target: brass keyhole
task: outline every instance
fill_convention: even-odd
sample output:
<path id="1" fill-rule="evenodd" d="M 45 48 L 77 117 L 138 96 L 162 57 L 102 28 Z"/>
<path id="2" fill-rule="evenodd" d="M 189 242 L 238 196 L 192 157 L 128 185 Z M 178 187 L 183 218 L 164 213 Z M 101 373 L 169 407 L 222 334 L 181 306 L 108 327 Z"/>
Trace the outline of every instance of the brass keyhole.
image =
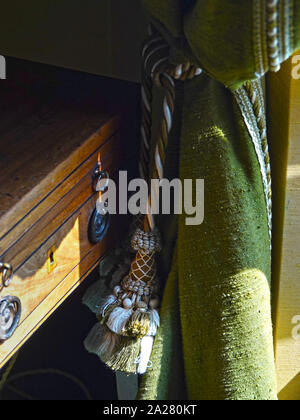
<path id="1" fill-rule="evenodd" d="M 48 252 L 48 272 L 49 274 L 55 269 L 57 265 L 56 254 L 56 248 L 54 245 Z"/>

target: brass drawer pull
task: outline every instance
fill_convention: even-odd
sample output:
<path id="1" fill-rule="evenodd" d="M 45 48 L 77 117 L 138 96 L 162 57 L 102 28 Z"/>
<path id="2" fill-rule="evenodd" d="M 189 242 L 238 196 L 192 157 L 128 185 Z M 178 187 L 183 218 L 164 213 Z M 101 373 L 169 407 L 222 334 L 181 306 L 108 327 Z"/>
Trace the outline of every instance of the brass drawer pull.
<path id="1" fill-rule="evenodd" d="M 108 186 L 109 180 L 109 174 L 107 171 L 103 171 L 101 168 L 101 165 L 98 165 L 95 170 L 93 176 L 93 190 L 96 192 L 104 192 Z M 102 184 L 100 187 L 100 182 L 104 180 L 106 180 L 106 184 L 102 183 Z"/>
<path id="2" fill-rule="evenodd" d="M 5 341 L 9 339 L 13 335 L 15 331 L 18 326 L 21 316 L 21 303 L 19 298 L 11 296 L 7 296 L 0 299 L 0 341 Z"/>
<path id="3" fill-rule="evenodd" d="M 101 242 L 105 236 L 108 230 L 110 223 L 110 217 L 109 213 L 103 214 L 99 212 L 96 206 L 92 214 L 89 222 L 88 231 L 88 235 L 89 241 L 93 244 L 97 244 Z M 109 183 L 109 172 L 101 170 L 101 166 L 100 162 L 93 174 L 93 188 L 95 192 L 104 193 L 108 187 Z"/>
<path id="4" fill-rule="evenodd" d="M 88 231 L 88 235 L 89 241 L 93 244 L 97 244 L 101 242 L 104 238 L 105 237 L 107 232 L 110 225 L 110 216 L 107 212 L 107 214 L 101 214 L 96 208 L 93 212 L 89 222 Z"/>
<path id="5" fill-rule="evenodd" d="M 4 287 L 8 287 L 11 283 L 13 275 L 13 269 L 11 265 L 9 264 L 0 262 L 0 273 L 2 273 L 2 283 Z"/>

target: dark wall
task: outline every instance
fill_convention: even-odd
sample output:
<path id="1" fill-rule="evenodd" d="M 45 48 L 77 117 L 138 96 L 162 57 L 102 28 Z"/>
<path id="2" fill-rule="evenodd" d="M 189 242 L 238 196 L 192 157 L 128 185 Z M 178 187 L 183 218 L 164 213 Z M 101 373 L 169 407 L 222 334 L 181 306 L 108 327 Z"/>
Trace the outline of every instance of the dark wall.
<path id="1" fill-rule="evenodd" d="M 0 24 L 0 54 L 78 70 L 128 80 L 135 81 L 139 80 L 139 64 L 140 44 L 146 31 L 146 22 L 141 9 L 140 0 L 28 0 L 12 0 L 1 3 Z"/>

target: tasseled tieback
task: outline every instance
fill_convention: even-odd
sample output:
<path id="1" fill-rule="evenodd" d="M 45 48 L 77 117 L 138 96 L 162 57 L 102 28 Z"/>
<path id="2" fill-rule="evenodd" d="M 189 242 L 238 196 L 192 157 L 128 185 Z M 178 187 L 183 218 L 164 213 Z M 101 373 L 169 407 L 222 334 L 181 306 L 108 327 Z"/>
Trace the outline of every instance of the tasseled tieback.
<path id="1" fill-rule="evenodd" d="M 158 284 L 156 262 L 156 254 L 160 252 L 162 247 L 160 235 L 155 225 L 155 221 L 152 209 L 157 203 L 153 203 L 149 196 L 148 205 L 148 211 L 144 221 L 140 222 L 141 218 L 138 218 L 138 228 L 134 230 L 131 242 L 131 248 L 135 255 L 128 274 L 124 276 L 117 285 L 113 284 L 113 290 L 98 308 L 97 313 L 99 321 L 85 341 L 87 350 L 98 355 L 112 370 L 124 372 L 128 374 L 133 373 L 144 374 L 152 364 L 150 360 L 154 339 L 160 325 L 159 308 L 160 304 L 157 292 Z M 163 170 L 168 139 L 172 126 L 172 118 L 174 110 L 175 94 L 175 80 L 188 80 L 200 75 L 203 71 L 191 63 L 173 66 L 169 63 L 169 46 L 157 32 L 152 32 L 144 45 L 142 52 L 143 63 L 142 72 L 142 116 L 141 129 L 140 176 L 148 182 L 151 174 L 153 179 L 163 179 Z M 155 163 L 153 173 L 150 174 L 150 159 L 152 123 L 152 90 L 154 84 L 164 89 L 165 95 L 163 103 L 163 116 L 155 150 Z M 116 272 L 120 273 L 120 264 L 116 268 Z M 115 274 L 111 273 L 111 279 L 115 280 Z"/>

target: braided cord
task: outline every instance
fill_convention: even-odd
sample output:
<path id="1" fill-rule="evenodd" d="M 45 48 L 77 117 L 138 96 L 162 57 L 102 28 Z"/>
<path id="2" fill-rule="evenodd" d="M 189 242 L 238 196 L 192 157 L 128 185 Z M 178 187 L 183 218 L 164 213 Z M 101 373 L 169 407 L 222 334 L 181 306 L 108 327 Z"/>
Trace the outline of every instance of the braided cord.
<path id="1" fill-rule="evenodd" d="M 141 178 L 147 181 L 149 177 L 150 155 L 151 148 L 152 108 L 152 99 L 153 82 L 152 75 L 146 70 L 150 59 L 155 53 L 160 52 L 167 54 L 168 46 L 164 41 L 162 37 L 158 35 L 152 36 L 146 41 L 142 51 L 142 72 L 141 76 L 142 82 L 141 95 L 142 99 L 141 104 L 142 104 L 141 127 L 141 137 L 142 141 L 140 151 L 140 158 L 139 169 Z"/>
<path id="2" fill-rule="evenodd" d="M 172 78 L 167 73 L 163 73 L 157 76 L 156 85 L 159 85 L 165 89 L 165 96 L 163 102 L 163 117 L 161 123 L 160 131 L 155 149 L 155 153 L 154 160 L 155 164 L 153 169 L 152 178 L 162 180 L 164 176 L 164 167 L 166 156 L 166 152 L 168 145 L 168 137 L 172 128 L 175 96 L 175 84 Z M 155 225 L 153 210 L 154 205 L 156 207 L 158 203 L 158 199 L 159 191 L 155 191 L 153 195 L 149 195 L 148 202 L 148 210 L 145 222 L 145 227 L 146 231 L 150 229 L 154 231 Z M 151 196 L 154 201 L 152 204 L 151 200 Z"/>
<path id="3" fill-rule="evenodd" d="M 176 93 L 175 80 L 181 81 L 190 80 L 197 76 L 201 75 L 202 70 L 196 66 L 188 62 L 177 66 L 172 66 L 169 61 L 169 46 L 163 38 L 158 33 L 154 31 L 144 45 L 142 52 L 143 65 L 142 84 L 142 116 L 141 133 L 142 139 L 139 168 L 141 177 L 149 182 L 149 173 L 151 145 L 152 107 L 152 90 L 154 85 L 164 89 L 163 110 L 163 115 L 160 126 L 160 130 L 155 148 L 154 165 L 152 176 L 153 179 L 163 180 L 164 174 L 164 167 L 166 156 L 166 152 L 168 145 L 168 137 L 172 127 Z M 148 200 L 148 209 L 144 225 L 145 231 L 154 230 L 155 224 L 153 208 L 157 207 L 159 196 L 159 191 L 155 191 L 154 194 L 150 194 Z M 150 202 L 152 198 L 154 202 Z"/>
<path id="4" fill-rule="evenodd" d="M 265 106 L 264 99 L 261 82 L 259 81 L 255 81 L 246 83 L 245 87 L 251 101 L 256 119 L 260 134 L 261 139 L 261 143 L 266 174 L 267 182 L 267 194 L 266 199 L 268 207 L 269 218 L 272 219 L 272 184 L 271 167 L 270 158 L 267 135 L 267 128 L 265 112 Z"/>

